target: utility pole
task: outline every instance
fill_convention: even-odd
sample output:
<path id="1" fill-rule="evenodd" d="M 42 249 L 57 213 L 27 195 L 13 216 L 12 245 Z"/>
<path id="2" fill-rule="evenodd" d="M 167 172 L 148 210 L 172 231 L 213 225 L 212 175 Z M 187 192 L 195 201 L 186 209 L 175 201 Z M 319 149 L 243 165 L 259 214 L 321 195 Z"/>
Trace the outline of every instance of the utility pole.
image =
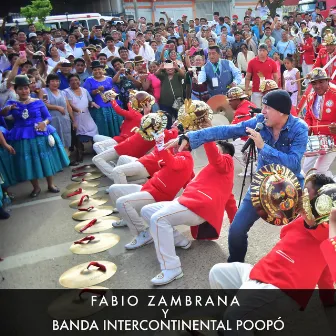
<path id="1" fill-rule="evenodd" d="M 135 16 L 134 18 L 136 22 L 139 18 L 138 11 L 137 1 L 135 0 L 133 0 L 134 8 Z"/>

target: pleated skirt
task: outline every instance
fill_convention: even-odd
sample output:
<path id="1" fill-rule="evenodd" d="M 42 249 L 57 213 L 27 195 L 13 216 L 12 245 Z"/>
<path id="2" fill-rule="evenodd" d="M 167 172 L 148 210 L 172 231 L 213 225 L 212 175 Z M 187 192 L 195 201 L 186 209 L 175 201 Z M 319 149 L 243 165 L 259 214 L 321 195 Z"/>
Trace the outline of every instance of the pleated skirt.
<path id="1" fill-rule="evenodd" d="M 55 145 L 52 147 L 49 145 L 48 136 L 38 136 L 32 139 L 25 139 L 14 141 L 9 141 L 9 144 L 15 149 L 16 153 L 13 157 L 14 170 L 17 182 L 21 182 L 34 179 L 38 179 L 55 175 L 56 173 L 60 171 L 65 167 L 69 165 L 70 161 L 66 153 L 62 142 L 56 131 L 52 135 L 55 141 Z"/>
<path id="2" fill-rule="evenodd" d="M 122 123 L 123 119 L 121 116 L 116 113 L 112 107 L 102 107 L 98 109 L 90 109 L 90 113 L 98 128 L 98 133 L 101 135 L 112 137 L 116 136 L 120 134 L 120 127 Z"/>
<path id="3" fill-rule="evenodd" d="M 6 188 L 10 186 L 14 185 L 17 183 L 15 174 L 14 163 L 13 158 L 14 160 L 14 156 L 10 154 L 7 150 L 0 146 L 0 173 L 4 182 L 1 186 Z"/>

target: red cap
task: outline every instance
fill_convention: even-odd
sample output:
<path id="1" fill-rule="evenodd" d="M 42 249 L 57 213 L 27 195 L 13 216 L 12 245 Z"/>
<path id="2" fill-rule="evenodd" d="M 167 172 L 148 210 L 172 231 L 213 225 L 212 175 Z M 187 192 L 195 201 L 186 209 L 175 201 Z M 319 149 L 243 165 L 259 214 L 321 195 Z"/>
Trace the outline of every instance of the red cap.
<path id="1" fill-rule="evenodd" d="M 187 15 L 185 14 L 183 14 L 182 17 L 187 17 Z"/>
<path id="2" fill-rule="evenodd" d="M 238 25 L 242 25 L 242 22 L 238 21 L 237 24 Z"/>
<path id="3" fill-rule="evenodd" d="M 231 17 L 234 19 L 238 19 L 238 14 L 237 16 L 236 14 Z"/>

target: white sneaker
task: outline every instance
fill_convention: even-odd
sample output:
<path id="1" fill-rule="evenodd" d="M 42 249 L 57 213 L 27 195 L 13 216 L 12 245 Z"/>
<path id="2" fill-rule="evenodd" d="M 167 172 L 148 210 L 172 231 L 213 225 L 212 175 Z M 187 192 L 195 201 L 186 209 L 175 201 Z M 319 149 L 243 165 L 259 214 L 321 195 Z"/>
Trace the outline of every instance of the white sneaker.
<path id="1" fill-rule="evenodd" d="M 131 250 L 136 249 L 145 245 L 149 244 L 153 242 L 153 239 L 149 231 L 150 230 L 146 230 L 142 232 L 139 235 L 133 239 L 133 241 L 125 245 L 125 247 L 127 250 Z"/>
<path id="2" fill-rule="evenodd" d="M 184 239 L 180 242 L 176 244 L 175 243 L 175 247 L 177 247 L 187 250 L 185 249 L 189 249 L 192 243 L 192 241 L 191 241 L 186 238 Z"/>
<path id="3" fill-rule="evenodd" d="M 127 226 L 127 224 L 122 218 L 121 220 L 113 222 L 112 223 L 112 227 L 117 228 L 123 227 Z"/>
<path id="4" fill-rule="evenodd" d="M 183 273 L 181 267 L 178 267 L 178 268 L 166 270 L 162 270 L 162 272 L 152 279 L 151 278 L 151 283 L 154 285 L 158 286 L 167 284 L 173 281 L 182 277 L 183 277 Z"/>

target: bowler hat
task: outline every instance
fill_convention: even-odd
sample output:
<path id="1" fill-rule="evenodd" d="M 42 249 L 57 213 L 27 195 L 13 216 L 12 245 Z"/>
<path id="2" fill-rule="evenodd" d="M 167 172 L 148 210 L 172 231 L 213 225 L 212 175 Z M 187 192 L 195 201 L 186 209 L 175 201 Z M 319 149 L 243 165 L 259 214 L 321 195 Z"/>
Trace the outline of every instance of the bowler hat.
<path id="1" fill-rule="evenodd" d="M 27 75 L 17 75 L 11 83 L 15 85 L 16 86 L 26 86 L 31 84 L 31 83 Z"/>
<path id="2" fill-rule="evenodd" d="M 99 61 L 95 60 L 93 62 L 92 60 L 91 67 L 92 69 L 99 68 L 104 68 L 104 64 L 103 66 Z"/>

